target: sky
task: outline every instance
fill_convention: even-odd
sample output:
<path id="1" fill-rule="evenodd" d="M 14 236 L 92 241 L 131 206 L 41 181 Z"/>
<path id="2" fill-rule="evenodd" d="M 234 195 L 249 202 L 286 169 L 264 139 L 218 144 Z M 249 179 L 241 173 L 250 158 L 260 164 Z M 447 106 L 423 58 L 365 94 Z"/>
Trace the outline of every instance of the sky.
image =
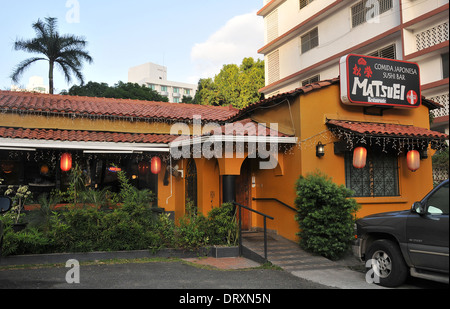
<path id="1" fill-rule="evenodd" d="M 213 77 L 218 73 L 224 64 L 240 64 L 245 57 L 264 59 L 257 51 L 264 44 L 263 19 L 256 14 L 263 6 L 263 0 L 166 0 L 162 1 L 150 0 L 130 0 L 126 1 L 110 0 L 13 0 L 0 0 L 0 70 L 0 90 L 10 89 L 12 83 L 10 77 L 14 67 L 22 61 L 35 55 L 20 51 L 14 51 L 13 44 L 18 39 L 30 39 L 36 36 L 31 24 L 46 17 L 57 17 L 59 34 L 71 34 L 84 37 L 88 42 L 87 50 L 94 60 L 93 64 L 84 64 L 82 72 L 86 81 L 105 82 L 112 86 L 119 81 L 128 82 L 128 68 L 149 62 L 166 66 L 168 71 L 168 80 L 196 84 L 200 78 Z M 48 85 L 48 62 L 40 61 L 32 65 L 20 79 L 19 86 L 26 87 L 31 76 L 40 76 L 44 78 L 44 83 Z M 55 69 L 55 93 L 79 83 L 74 77 L 71 84 L 67 84 L 60 70 Z"/>

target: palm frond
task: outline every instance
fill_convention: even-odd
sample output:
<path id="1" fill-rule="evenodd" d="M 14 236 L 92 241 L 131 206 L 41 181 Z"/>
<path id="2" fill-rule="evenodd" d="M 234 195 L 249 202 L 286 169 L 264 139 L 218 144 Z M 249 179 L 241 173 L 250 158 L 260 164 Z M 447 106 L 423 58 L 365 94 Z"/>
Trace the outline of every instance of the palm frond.
<path id="1" fill-rule="evenodd" d="M 30 58 L 23 61 L 16 67 L 10 77 L 13 81 L 13 82 L 18 83 L 19 80 L 23 73 L 27 70 L 30 65 L 37 61 L 43 60 L 47 60 L 47 59 L 39 57 L 33 57 L 35 58 Z"/>
<path id="2" fill-rule="evenodd" d="M 84 50 L 87 45 L 87 41 L 82 37 L 73 35 L 60 35 L 57 30 L 57 19 L 52 17 L 46 17 L 44 21 L 38 19 L 32 26 L 36 34 L 35 38 L 28 40 L 17 40 L 14 44 L 14 49 L 31 53 L 36 53 L 44 55 L 48 58 L 36 58 L 38 57 L 28 59 L 20 63 L 15 69 L 11 77 L 15 83 L 17 82 L 25 70 L 34 62 L 40 60 L 48 60 L 51 66 L 56 63 L 64 74 L 66 81 L 70 83 L 72 74 L 84 85 L 84 79 L 81 71 L 83 62 L 93 63 L 93 59 L 88 52 Z M 52 86 L 53 74 L 49 74 L 49 78 Z"/>

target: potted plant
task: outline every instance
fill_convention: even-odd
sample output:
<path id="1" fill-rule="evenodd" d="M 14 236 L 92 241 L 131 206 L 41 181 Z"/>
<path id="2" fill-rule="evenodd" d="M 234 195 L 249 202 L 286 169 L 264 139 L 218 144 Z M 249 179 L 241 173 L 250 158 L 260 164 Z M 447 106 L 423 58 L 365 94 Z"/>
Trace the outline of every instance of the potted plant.
<path id="1" fill-rule="evenodd" d="M 30 196 L 32 192 L 28 190 L 28 186 L 24 185 L 20 185 L 16 192 L 11 184 L 5 192 L 5 196 L 10 196 L 13 202 L 13 207 L 11 211 L 7 215 L 11 216 L 13 220 L 13 229 L 16 233 L 26 228 L 27 223 L 23 222 L 19 222 L 21 217 L 21 213 L 24 207 L 26 201 Z"/>

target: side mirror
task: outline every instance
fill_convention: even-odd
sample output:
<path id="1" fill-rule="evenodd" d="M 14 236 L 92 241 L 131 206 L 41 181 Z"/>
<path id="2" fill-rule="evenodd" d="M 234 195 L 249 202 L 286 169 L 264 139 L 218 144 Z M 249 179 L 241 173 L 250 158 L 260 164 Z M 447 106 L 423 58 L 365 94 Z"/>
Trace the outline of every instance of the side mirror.
<path id="1" fill-rule="evenodd" d="M 11 209 L 12 205 L 12 200 L 8 197 L 0 197 L 0 213 L 5 213 L 9 211 Z"/>
<path id="2" fill-rule="evenodd" d="M 414 212 L 420 215 L 422 215 L 426 213 L 425 208 L 422 204 L 421 202 L 415 202 L 412 207 L 412 212 Z"/>

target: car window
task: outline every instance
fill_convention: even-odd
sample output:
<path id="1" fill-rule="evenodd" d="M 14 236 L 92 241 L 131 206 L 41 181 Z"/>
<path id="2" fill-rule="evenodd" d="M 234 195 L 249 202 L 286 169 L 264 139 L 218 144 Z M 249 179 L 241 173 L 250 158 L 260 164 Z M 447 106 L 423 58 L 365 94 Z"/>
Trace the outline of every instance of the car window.
<path id="1" fill-rule="evenodd" d="M 441 187 L 436 191 L 427 199 L 427 203 L 426 204 L 428 213 L 437 215 L 442 214 L 449 214 L 449 183 L 447 182 L 446 184 Z"/>

